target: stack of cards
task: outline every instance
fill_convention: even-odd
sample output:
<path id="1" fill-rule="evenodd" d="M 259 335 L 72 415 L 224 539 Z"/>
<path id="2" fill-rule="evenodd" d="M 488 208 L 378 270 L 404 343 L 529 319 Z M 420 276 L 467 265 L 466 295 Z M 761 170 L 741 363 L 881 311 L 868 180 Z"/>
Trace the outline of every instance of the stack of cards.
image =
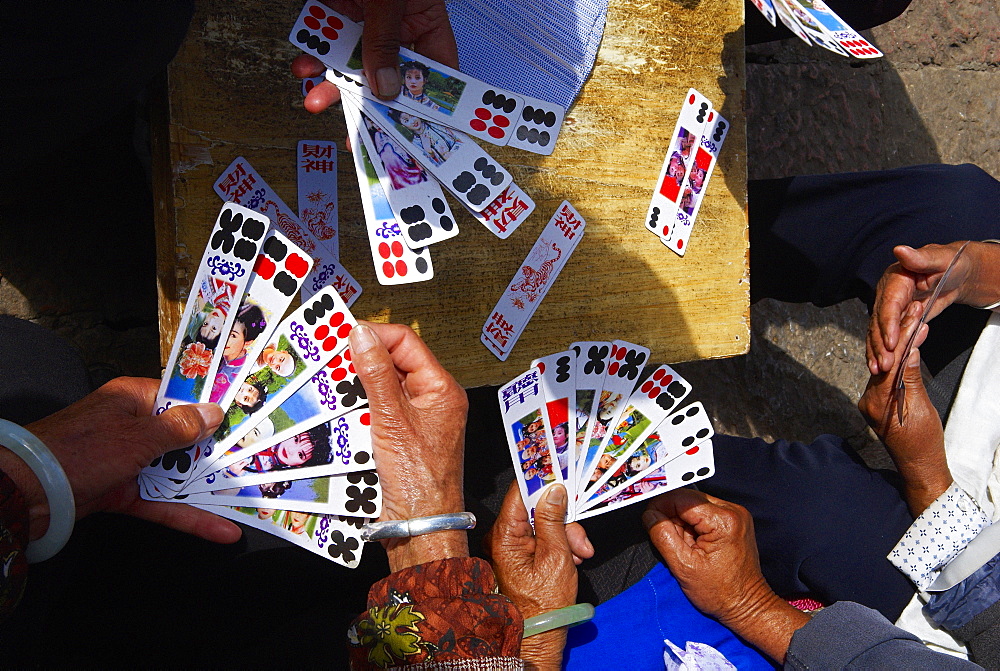
<path id="1" fill-rule="evenodd" d="M 853 56 L 864 59 L 882 57 L 883 53 L 855 31 L 821 0 L 750 0 L 773 26 L 779 19 L 791 32 L 808 44 L 814 44 L 846 57 Z"/>
<path id="2" fill-rule="evenodd" d="M 704 96 L 692 88 L 687 92 L 646 216 L 646 229 L 658 236 L 663 244 L 681 256 L 686 253 L 692 229 L 724 141 L 729 129 L 729 122 L 718 113 Z"/>
<path id="3" fill-rule="evenodd" d="M 287 317 L 282 318 L 306 281 L 315 276 L 311 255 L 281 232 L 271 229 L 268 217 L 234 203 L 226 203 L 212 232 L 192 287 L 156 400 L 157 414 L 178 403 L 216 402 L 227 412 L 214 435 L 194 446 L 165 454 L 143 470 L 140 480 L 141 496 L 147 500 L 189 503 L 280 536 L 336 562 L 353 568 L 361 558 L 361 524 L 381 513 L 381 489 L 373 458 L 366 395 L 351 362 L 347 339 L 356 321 L 334 286 L 320 286 Z"/>
<path id="4" fill-rule="evenodd" d="M 549 485 L 563 483 L 569 492 L 568 522 L 595 516 L 710 477 L 715 472 L 711 439 L 714 431 L 702 403 L 687 401 L 692 386 L 667 365 L 643 372 L 650 350 L 624 341 L 596 342 L 575 342 L 566 350 L 534 360 L 531 369 L 500 388 L 497 394 L 519 490 L 532 519 L 535 507 Z"/>

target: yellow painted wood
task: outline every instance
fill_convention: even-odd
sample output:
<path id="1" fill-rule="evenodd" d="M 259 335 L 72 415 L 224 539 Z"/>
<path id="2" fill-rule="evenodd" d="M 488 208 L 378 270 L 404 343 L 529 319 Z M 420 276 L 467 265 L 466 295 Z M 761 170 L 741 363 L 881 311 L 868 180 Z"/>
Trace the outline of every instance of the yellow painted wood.
<path id="1" fill-rule="evenodd" d="M 671 362 L 745 354 L 749 345 L 749 277 L 746 215 L 745 86 L 742 0 L 655 1 L 642 3 L 611 0 L 604 37 L 591 78 L 569 112 L 554 154 L 548 157 L 484 144 L 534 200 L 538 209 L 508 240 L 499 240 L 452 202 L 461 230 L 460 236 L 430 248 L 436 276 L 430 282 L 383 288 L 375 279 L 351 157 L 343 147 L 344 119 L 337 107 L 315 117 L 304 111 L 299 83 L 289 72 L 289 63 L 299 52 L 284 39 L 301 6 L 299 2 L 200 2 L 187 39 L 169 70 L 166 114 L 155 143 L 159 172 L 156 180 L 161 351 L 167 355 L 190 282 L 221 204 L 211 186 L 234 157 L 244 155 L 289 205 L 295 208 L 295 144 L 302 139 L 331 139 L 339 142 L 340 259 L 365 288 L 353 311 L 358 318 L 404 323 L 415 327 L 448 369 L 466 386 L 503 383 L 525 369 L 532 358 L 566 348 L 571 341 L 621 338 L 650 347 L 653 362 Z M 644 228 L 644 217 L 684 95 L 692 85 L 708 97 L 732 125 L 697 220 L 686 257 L 677 257 Z M 501 363 L 478 341 L 483 322 L 553 212 L 565 198 L 587 219 L 587 233 L 505 363 Z"/>

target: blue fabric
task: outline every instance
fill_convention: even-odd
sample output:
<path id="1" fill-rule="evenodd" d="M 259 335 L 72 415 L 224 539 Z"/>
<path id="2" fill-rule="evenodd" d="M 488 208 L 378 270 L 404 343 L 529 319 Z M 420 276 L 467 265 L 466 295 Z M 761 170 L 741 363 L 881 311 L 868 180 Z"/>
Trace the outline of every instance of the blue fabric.
<path id="1" fill-rule="evenodd" d="M 946 629 L 954 630 L 966 625 L 975 617 L 980 614 L 1000 600 L 1000 553 L 963 581 L 946 591 L 933 594 L 924 610 L 938 625 Z"/>
<path id="2" fill-rule="evenodd" d="M 663 564 L 658 564 L 639 582 L 617 596 L 598 606 L 594 618 L 589 622 L 570 629 L 564 657 L 564 667 L 573 671 L 589 669 L 605 671 L 610 668 L 647 669 L 663 669 L 664 638 L 683 648 L 689 640 L 704 643 L 716 649 L 739 669 L 770 669 L 777 668 L 758 652 L 744 643 L 719 623 L 703 615 L 692 606 L 673 577 Z"/>
<path id="3" fill-rule="evenodd" d="M 569 107 L 591 72 L 604 30 L 608 0 L 524 0 L 515 4 L 504 0 L 447 0 L 447 8 L 457 43 L 461 71 L 487 82 L 512 91 Z"/>

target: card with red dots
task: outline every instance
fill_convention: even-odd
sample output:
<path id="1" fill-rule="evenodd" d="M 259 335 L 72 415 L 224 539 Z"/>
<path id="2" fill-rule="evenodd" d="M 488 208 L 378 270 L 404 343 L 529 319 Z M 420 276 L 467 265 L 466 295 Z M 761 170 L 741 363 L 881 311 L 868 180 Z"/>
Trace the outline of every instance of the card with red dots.
<path id="1" fill-rule="evenodd" d="M 621 477 L 619 471 L 633 451 L 639 447 L 662 420 L 670 414 L 690 391 L 692 387 L 669 366 L 663 365 L 656 369 L 632 392 L 618 417 L 609 425 L 596 457 L 590 463 L 585 478 L 581 475 L 581 498 L 583 502 L 596 497 L 604 484 L 614 477 Z"/>
<path id="2" fill-rule="evenodd" d="M 257 369 L 242 381 L 232 403 L 227 409 L 222 423 L 214 435 L 216 452 L 228 450 L 291 395 L 300 388 L 347 346 L 348 336 L 357 322 L 333 287 L 326 287 L 306 301 L 280 324 L 257 359 Z"/>
<path id="3" fill-rule="evenodd" d="M 317 515 L 275 509 L 270 507 L 253 508 L 192 504 L 196 507 L 278 537 L 336 563 L 353 569 L 359 565 L 365 543 L 361 538 L 361 529 L 368 519 L 361 517 L 333 515 Z"/>
<path id="4" fill-rule="evenodd" d="M 440 184 L 421 166 L 403 146 L 364 116 L 350 97 L 344 97 L 343 106 L 350 136 L 361 138 L 395 218 L 401 225 L 403 243 L 412 249 L 419 249 L 455 237 L 459 231 L 455 218 L 446 200 Z"/>
<path id="5" fill-rule="evenodd" d="M 693 226 L 708 188 L 709 181 L 730 126 L 729 122 L 721 115 L 715 112 L 715 118 L 707 124 L 695 151 L 694 161 L 682 187 L 674 226 L 667 236 L 661 236 L 661 242 L 682 257 L 686 253 Z"/>
<path id="6" fill-rule="evenodd" d="M 751 0 L 751 2 L 764 16 L 772 26 L 776 26 L 776 15 L 772 0 Z"/>
<path id="7" fill-rule="evenodd" d="M 595 481 L 595 476 L 603 475 L 607 467 L 598 463 L 610 438 L 609 429 L 617 426 L 619 418 L 626 406 L 649 355 L 648 348 L 620 340 L 616 340 L 611 343 L 610 351 L 605 362 L 607 367 L 600 391 L 595 396 L 596 407 L 587 440 L 583 447 L 585 454 L 581 454 L 580 463 L 585 464 L 579 480 L 581 494 L 587 491 Z"/>
<path id="8" fill-rule="evenodd" d="M 357 515 L 376 518 L 381 512 L 381 490 L 376 470 L 368 470 L 352 473 L 311 478 L 289 479 L 268 483 L 185 495 L 185 502 L 197 504 L 277 509 L 322 515 Z"/>
<path id="9" fill-rule="evenodd" d="M 528 323 L 584 235 L 586 222 L 568 201 L 563 201 L 546 226 L 487 318 L 482 330 L 482 341 L 501 360 L 505 360 Z"/>
<path id="10" fill-rule="evenodd" d="M 245 158 L 237 157 L 215 182 L 214 189 L 221 198 L 231 200 L 270 218 L 276 227 L 314 260 L 313 268 L 300 290 L 303 299 L 307 299 L 327 285 L 336 285 L 337 291 L 348 306 L 352 305 L 362 293 L 362 287 L 338 261 L 333 240 L 321 241 L 299 218 Z"/>
<path id="11" fill-rule="evenodd" d="M 709 439 L 685 452 L 682 456 L 650 470 L 637 479 L 631 479 L 615 488 L 613 492 L 577 516 L 578 521 L 650 499 L 671 490 L 690 485 L 715 475 L 713 442 Z M 658 440 L 658 434 L 653 433 L 646 442 L 663 445 Z M 648 457 L 633 457 L 637 461 L 645 461 Z"/>
<path id="12" fill-rule="evenodd" d="M 714 111 L 708 99 L 692 87 L 686 94 L 677 123 L 676 122 L 646 216 L 646 229 L 661 237 L 668 236 L 675 219 L 681 187 L 692 163 L 697 143 L 706 124 L 714 119 Z"/>
<path id="13" fill-rule="evenodd" d="M 816 27 L 825 34 L 816 42 L 832 51 L 864 59 L 883 57 L 882 52 L 854 30 L 845 22 L 822 0 L 788 0 L 793 8 L 801 11 L 794 11 L 795 16 L 807 27 Z M 815 30 L 808 34 L 815 39 Z M 833 45 L 828 44 L 832 41 Z"/>
<path id="14" fill-rule="evenodd" d="M 796 0 L 775 0 L 779 5 L 783 5 L 787 15 L 795 21 L 800 29 L 804 32 L 810 43 L 820 46 L 844 57 L 851 56 L 833 37 L 827 29 L 808 11 L 804 5 Z M 812 4 L 812 0 L 806 0 L 807 3 Z"/>
<path id="15" fill-rule="evenodd" d="M 513 179 L 504 167 L 465 134 L 407 112 L 402 112 L 366 98 L 354 97 L 355 101 L 370 120 L 399 143 L 458 199 L 473 210 L 481 211 L 500 195 Z"/>
<path id="16" fill-rule="evenodd" d="M 339 260 L 337 162 L 337 145 L 333 142 L 322 140 L 301 140 L 297 143 L 296 164 L 296 181 L 298 201 L 298 216 L 301 222 L 333 255 L 334 259 Z"/>
<path id="17" fill-rule="evenodd" d="M 381 285 L 397 285 L 430 280 L 433 276 L 433 267 L 428 246 L 415 250 L 404 244 L 402 227 L 390 207 L 362 139 L 356 131 L 351 138 L 352 152 L 359 183 L 362 203 L 376 278 Z"/>
<path id="18" fill-rule="evenodd" d="M 679 477 L 673 487 L 683 486 L 707 477 L 714 473 L 712 450 L 701 449 L 715 433 L 702 403 L 696 402 L 664 418 L 654 430 L 660 445 L 651 444 L 645 439 L 640 443 L 634 443 L 626 456 L 611 467 L 617 471 L 624 464 L 626 477 L 619 477 L 615 484 L 596 497 L 590 499 L 581 506 L 581 510 L 591 510 L 598 502 L 614 497 L 631 483 L 639 481 L 669 463 L 682 470 L 679 476 L 691 472 L 689 477 Z M 699 474 L 698 471 L 706 467 L 709 469 Z M 610 482 L 608 477 L 602 485 Z"/>
<path id="19" fill-rule="evenodd" d="M 774 6 L 778 18 L 791 32 L 808 45 L 813 45 L 801 23 L 794 17 L 788 4 L 778 0 L 774 0 Z"/>
<path id="20" fill-rule="evenodd" d="M 355 78 L 363 76 L 360 60 L 360 43 L 363 27 L 315 0 L 307 0 L 289 34 L 289 41 L 304 52 L 314 56 L 328 67 L 352 74 Z M 356 53 L 354 67 L 349 67 L 348 63 Z"/>

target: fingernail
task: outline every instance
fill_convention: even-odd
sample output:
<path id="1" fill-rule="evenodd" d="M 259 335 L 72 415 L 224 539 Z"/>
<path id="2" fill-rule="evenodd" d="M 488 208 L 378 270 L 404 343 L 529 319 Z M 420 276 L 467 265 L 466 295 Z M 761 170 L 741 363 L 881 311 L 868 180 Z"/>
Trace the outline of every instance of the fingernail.
<path id="1" fill-rule="evenodd" d="M 559 506 L 565 505 L 567 497 L 566 496 L 566 490 L 564 486 L 560 485 L 553 485 L 550 489 L 547 495 L 547 500 L 549 504 Z"/>
<path id="2" fill-rule="evenodd" d="M 400 91 L 401 85 L 398 69 L 393 67 L 385 67 L 376 71 L 376 76 L 377 92 L 378 97 L 390 99 L 397 97 Z"/>
<path id="3" fill-rule="evenodd" d="M 647 509 L 642 516 L 642 522 L 647 530 L 661 521 L 666 519 L 664 515 L 658 511 L 650 509 Z"/>
<path id="4" fill-rule="evenodd" d="M 371 349 L 376 343 L 375 336 L 371 328 L 365 325 L 359 324 L 352 329 L 350 336 L 350 344 L 351 350 L 354 355 L 361 354 Z"/>
<path id="5" fill-rule="evenodd" d="M 589 538 L 586 538 L 584 542 L 585 547 L 590 553 L 594 553 L 594 548 L 592 544 L 589 540 Z"/>

